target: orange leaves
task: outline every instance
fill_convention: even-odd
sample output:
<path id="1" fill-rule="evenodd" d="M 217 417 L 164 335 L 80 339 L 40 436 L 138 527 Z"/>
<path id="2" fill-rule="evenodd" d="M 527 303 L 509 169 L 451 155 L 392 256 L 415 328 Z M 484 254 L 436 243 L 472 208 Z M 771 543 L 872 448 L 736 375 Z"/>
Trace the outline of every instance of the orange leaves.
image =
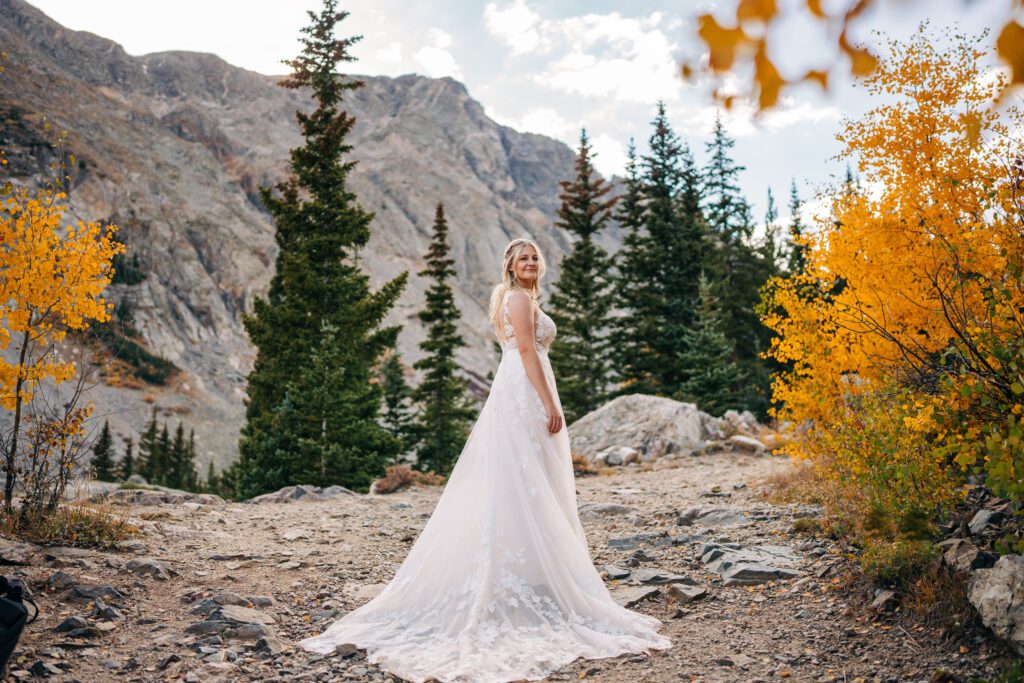
<path id="1" fill-rule="evenodd" d="M 1011 67 L 1011 84 L 1024 84 L 1024 27 L 1012 20 L 1002 30 L 996 41 L 996 49 L 1001 59 Z"/>
<path id="2" fill-rule="evenodd" d="M 851 73 L 855 76 L 865 76 L 873 72 L 877 65 L 877 58 L 865 48 L 852 46 L 848 41 L 845 30 L 840 34 L 839 41 L 839 45 L 843 52 L 850 58 L 851 64 Z"/>
<path id="3" fill-rule="evenodd" d="M 705 14 L 698 18 L 699 27 L 698 34 L 709 47 L 709 65 L 712 70 L 719 71 L 726 71 L 732 68 L 736 54 L 736 50 L 749 40 L 741 28 L 724 29 L 711 14 Z"/>
<path id="4" fill-rule="evenodd" d="M 780 11 L 776 0 L 739 0 L 730 19 L 721 22 L 709 13 L 699 15 L 697 21 L 699 37 L 709 51 L 708 71 L 717 74 L 749 66 L 753 68 L 749 94 L 756 96 L 761 110 L 774 106 L 785 87 L 810 80 L 828 90 L 830 73 L 848 59 L 848 72 L 855 77 L 863 77 L 874 73 L 879 59 L 870 49 L 850 42 L 850 29 L 857 22 L 861 21 L 877 0 L 858 0 L 845 11 L 828 12 L 824 0 L 808 0 L 802 5 L 789 6 L 785 11 Z M 786 18 L 800 13 L 812 17 L 831 43 L 838 48 L 836 57 L 825 55 L 826 65 L 822 68 L 809 69 L 802 75 L 788 79 L 782 76 L 769 56 L 771 45 L 776 41 L 788 42 L 800 37 L 772 34 L 772 30 Z M 998 55 L 1011 69 L 1011 77 L 1001 84 L 1001 93 L 1013 85 L 1024 85 L 1024 25 L 1009 18 L 1000 30 L 996 45 Z M 923 0 L 904 4 L 919 9 L 924 19 L 929 5 Z M 698 70 L 692 63 L 680 67 L 684 77 L 691 78 Z M 1024 6 L 1019 0 L 1017 6 Z"/>

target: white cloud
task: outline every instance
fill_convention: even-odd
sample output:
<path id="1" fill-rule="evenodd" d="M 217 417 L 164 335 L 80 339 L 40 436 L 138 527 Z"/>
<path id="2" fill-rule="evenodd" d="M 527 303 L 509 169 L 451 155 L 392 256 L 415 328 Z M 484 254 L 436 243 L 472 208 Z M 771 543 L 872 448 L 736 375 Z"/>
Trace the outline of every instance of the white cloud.
<path id="1" fill-rule="evenodd" d="M 402 47 L 400 42 L 396 41 L 391 43 L 385 48 L 376 51 L 375 56 L 376 59 L 389 64 L 396 64 L 402 61 Z"/>
<path id="2" fill-rule="evenodd" d="M 458 80 L 464 79 L 462 70 L 448 48 L 454 43 L 451 35 L 439 29 L 429 29 L 428 38 L 431 44 L 423 47 L 414 53 L 414 60 L 425 69 L 427 76 L 434 78 L 439 78 L 449 76 Z"/>
<path id="3" fill-rule="evenodd" d="M 626 146 L 621 140 L 606 133 L 602 133 L 591 139 L 591 144 L 594 154 L 593 162 L 595 167 L 605 178 L 609 178 L 614 174 L 621 175 L 624 171 L 627 161 L 627 153 Z"/>
<path id="4" fill-rule="evenodd" d="M 541 22 L 540 16 L 527 7 L 524 0 L 516 0 L 512 5 L 504 9 L 499 9 L 496 3 L 488 3 L 484 11 L 484 19 L 487 30 L 493 35 L 501 39 L 511 48 L 514 55 L 530 53 L 540 48 L 541 44 L 540 26 Z"/>
<path id="5" fill-rule="evenodd" d="M 618 13 L 594 14 L 555 20 L 543 19 L 522 0 L 516 0 L 512 5 L 500 10 L 495 3 L 488 4 L 484 13 L 485 24 L 489 32 L 510 47 L 513 55 L 552 53 L 554 57 L 541 72 L 531 78 L 535 82 L 556 91 L 584 96 L 609 97 L 621 102 L 649 104 L 657 100 L 677 101 L 685 85 L 679 77 L 679 67 L 674 55 L 679 48 L 659 26 L 665 16 L 660 12 L 637 18 L 625 17 Z"/>

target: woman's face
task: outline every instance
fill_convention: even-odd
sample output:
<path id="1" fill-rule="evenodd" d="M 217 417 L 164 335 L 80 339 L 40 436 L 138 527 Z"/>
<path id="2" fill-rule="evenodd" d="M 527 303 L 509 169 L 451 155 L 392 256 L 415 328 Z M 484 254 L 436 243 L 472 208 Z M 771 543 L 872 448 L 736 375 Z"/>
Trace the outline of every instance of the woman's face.
<path id="1" fill-rule="evenodd" d="M 536 280 L 539 270 L 539 256 L 535 248 L 531 245 L 526 245 L 514 260 L 512 264 L 512 271 L 516 280 L 521 286 L 528 287 Z"/>

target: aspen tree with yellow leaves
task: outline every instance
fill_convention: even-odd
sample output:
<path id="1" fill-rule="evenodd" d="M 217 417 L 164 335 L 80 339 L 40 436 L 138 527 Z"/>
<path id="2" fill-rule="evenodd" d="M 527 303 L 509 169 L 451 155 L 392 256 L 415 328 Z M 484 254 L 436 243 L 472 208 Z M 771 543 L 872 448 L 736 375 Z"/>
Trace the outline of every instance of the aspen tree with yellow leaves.
<path id="1" fill-rule="evenodd" d="M 765 323 L 777 333 L 770 354 L 789 368 L 775 379 L 776 416 L 794 428 L 787 452 L 812 461 L 865 509 L 884 510 L 895 519 L 947 510 L 961 498 L 970 474 L 983 478 L 996 494 L 1019 502 L 1024 496 L 1024 203 L 1020 171 L 1024 117 L 1017 107 L 993 108 L 1008 82 L 1000 71 L 986 71 L 985 37 L 933 36 L 924 25 L 909 42 L 894 42 L 862 84 L 881 103 L 858 119 L 847 120 L 837 138 L 846 146 L 841 156 L 857 164 L 865 191 L 834 193 L 829 215 L 819 216 L 804 239 L 806 263 L 803 272 L 773 282 L 766 292 Z"/>
<path id="2" fill-rule="evenodd" d="M 75 361 L 61 357 L 57 346 L 71 330 L 83 330 L 92 322 L 109 320 L 110 304 L 101 296 L 112 275 L 111 259 L 125 247 L 111 238 L 117 227 L 96 222 L 66 222 L 67 198 L 59 181 L 55 186 L 36 190 L 7 183 L 0 207 L 0 348 L 13 350 L 14 361 L 0 359 L 0 402 L 14 417 L 1 442 L 4 477 L 4 510 L 11 513 L 15 487 L 20 486 L 25 492 L 25 506 L 54 509 L 59 501 L 72 464 L 71 454 L 82 449 L 84 422 L 92 406 L 78 406 L 76 399 L 61 406 L 43 406 L 36 410 L 32 407 L 41 383 L 48 381 L 58 384 L 75 378 Z"/>

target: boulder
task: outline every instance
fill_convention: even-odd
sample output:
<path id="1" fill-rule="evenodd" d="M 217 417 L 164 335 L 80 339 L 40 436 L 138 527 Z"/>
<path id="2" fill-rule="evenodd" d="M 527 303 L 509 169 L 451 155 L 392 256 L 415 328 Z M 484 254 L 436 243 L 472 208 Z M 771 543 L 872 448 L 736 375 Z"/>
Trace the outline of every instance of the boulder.
<path id="1" fill-rule="evenodd" d="M 289 503 L 300 500 L 305 501 L 317 501 L 326 499 L 321 488 L 317 486 L 301 485 L 294 485 L 285 487 L 277 491 L 254 497 L 246 502 L 257 504 L 276 504 Z"/>
<path id="2" fill-rule="evenodd" d="M 719 420 L 699 410 L 696 405 L 667 398 L 638 394 L 632 394 L 618 397 L 572 423 L 569 428 L 573 441 L 574 450 L 595 463 L 602 454 L 608 465 L 619 459 L 625 460 L 620 451 L 611 453 L 612 462 L 608 461 L 610 449 L 628 447 L 639 451 L 639 459 L 644 462 L 666 456 L 676 457 L 689 455 L 702 448 L 706 439 L 720 432 Z"/>
<path id="3" fill-rule="evenodd" d="M 0 564 L 7 565 L 28 565 L 32 562 L 40 550 L 40 547 L 35 544 L 0 538 Z"/>
<path id="4" fill-rule="evenodd" d="M 1013 554 L 1001 556 L 992 568 L 975 570 L 968 582 L 968 598 L 977 611 L 983 623 L 997 636 L 1007 641 L 1019 655 L 1024 655 L 1024 556 Z"/>

